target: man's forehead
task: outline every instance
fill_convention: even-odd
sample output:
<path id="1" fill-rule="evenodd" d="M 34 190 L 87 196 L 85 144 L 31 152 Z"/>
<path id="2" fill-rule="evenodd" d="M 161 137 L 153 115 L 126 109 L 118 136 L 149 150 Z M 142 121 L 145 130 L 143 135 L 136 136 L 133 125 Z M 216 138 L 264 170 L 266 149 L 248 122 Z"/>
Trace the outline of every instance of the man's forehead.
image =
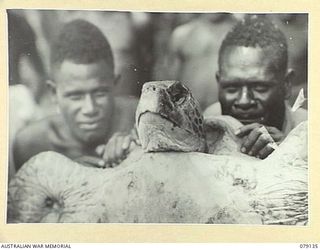
<path id="1" fill-rule="evenodd" d="M 99 79 L 91 79 L 87 81 L 73 81 L 58 83 L 57 85 L 58 89 L 59 89 L 65 92 L 90 92 L 100 90 L 111 90 L 113 87 L 113 85 L 108 83 L 104 81 L 99 81 Z"/>
<path id="2" fill-rule="evenodd" d="M 275 58 L 272 51 L 268 48 L 253 47 L 237 46 L 230 46 L 224 49 L 220 63 L 220 73 L 221 77 L 229 78 L 233 78 L 259 80 L 265 79 L 268 80 L 275 77 L 278 74 L 273 69 L 274 62 Z"/>
<path id="3" fill-rule="evenodd" d="M 222 55 L 221 62 L 223 66 L 244 67 L 248 66 L 265 65 L 275 60 L 271 48 L 250 47 L 240 46 L 229 46 L 224 49 L 224 51 Z"/>
<path id="4" fill-rule="evenodd" d="M 60 66 L 54 69 L 53 74 L 54 79 L 56 83 L 60 83 L 76 81 L 88 81 L 91 79 L 98 79 L 106 81 L 106 83 L 114 80 L 114 73 L 112 68 L 108 67 L 108 65 L 103 61 L 85 64 L 76 63 L 71 61 L 63 61 Z"/>
<path id="5" fill-rule="evenodd" d="M 54 67 L 53 71 L 54 77 L 62 77 L 79 78 L 88 77 L 92 75 L 104 75 L 108 77 L 113 76 L 114 76 L 114 74 L 113 67 L 109 66 L 106 61 L 102 60 L 96 62 L 88 63 L 78 63 L 71 60 L 64 60 L 64 61 Z"/>

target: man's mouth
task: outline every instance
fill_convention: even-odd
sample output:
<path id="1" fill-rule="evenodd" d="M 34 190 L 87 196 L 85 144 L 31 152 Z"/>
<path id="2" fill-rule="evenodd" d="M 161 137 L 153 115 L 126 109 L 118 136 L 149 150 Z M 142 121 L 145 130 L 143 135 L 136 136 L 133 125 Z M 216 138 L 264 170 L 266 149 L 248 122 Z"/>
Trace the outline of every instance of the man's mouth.
<path id="1" fill-rule="evenodd" d="M 264 117 L 234 117 L 237 119 L 242 123 L 244 124 L 259 123 L 263 124 L 265 119 Z"/>
<path id="2" fill-rule="evenodd" d="M 242 123 L 244 124 L 257 123 L 261 123 L 263 124 L 265 120 L 265 117 L 263 115 L 259 114 L 252 114 L 247 113 L 243 114 L 240 115 L 238 114 L 231 115 Z"/>
<path id="3" fill-rule="evenodd" d="M 100 120 L 99 121 L 87 122 L 80 122 L 79 124 L 79 128 L 85 130 L 94 130 L 100 128 L 102 124 Z"/>

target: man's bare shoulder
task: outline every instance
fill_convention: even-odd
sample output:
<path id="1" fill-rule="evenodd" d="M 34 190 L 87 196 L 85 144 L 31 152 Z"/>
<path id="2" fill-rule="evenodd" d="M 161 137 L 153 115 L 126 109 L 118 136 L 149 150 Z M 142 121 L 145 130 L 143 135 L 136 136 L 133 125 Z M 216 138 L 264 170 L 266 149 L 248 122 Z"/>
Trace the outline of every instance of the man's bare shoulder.
<path id="1" fill-rule="evenodd" d="M 306 109 L 300 108 L 298 109 L 294 112 L 292 112 L 292 116 L 295 123 L 295 125 L 296 125 L 304 121 L 308 120 L 308 111 Z"/>
<path id="2" fill-rule="evenodd" d="M 17 133 L 16 140 L 28 141 L 30 138 L 35 139 L 35 137 L 40 137 L 38 136 L 44 135 L 48 133 L 48 129 L 54 124 L 58 124 L 61 118 L 57 115 L 53 115 L 55 116 L 50 116 L 34 122 L 30 123 L 29 125 L 22 129 Z"/>
<path id="3" fill-rule="evenodd" d="M 184 56 L 189 56 L 193 57 L 194 56 L 198 57 L 198 56 L 208 52 L 213 53 L 217 50 L 216 45 L 217 45 L 215 41 L 221 38 L 217 37 L 218 33 L 214 31 L 214 24 L 210 24 L 207 22 L 200 19 L 197 19 L 177 27 L 173 32 L 170 42 L 170 47 L 171 51 L 182 54 Z"/>
<path id="4" fill-rule="evenodd" d="M 198 26 L 196 22 L 192 21 L 190 21 L 175 28 L 173 32 L 173 36 L 174 38 L 179 40 L 182 39 L 182 40 L 186 39 L 189 35 L 193 33 L 196 27 Z"/>
<path id="5" fill-rule="evenodd" d="M 177 27 L 173 30 L 172 35 L 170 41 L 170 46 L 173 51 L 176 50 L 181 50 L 182 47 L 184 47 L 184 43 L 188 40 L 189 40 L 193 33 L 197 30 L 198 26 L 199 26 L 197 22 L 193 21 L 190 21 L 190 22 L 183 24 Z"/>
<path id="6" fill-rule="evenodd" d="M 18 168 L 25 162 L 33 156 L 41 152 L 51 150 L 51 146 L 48 135 L 54 124 L 59 124 L 59 116 L 51 116 L 32 123 L 23 129 L 18 132 L 14 141 L 13 152 L 15 164 Z"/>
<path id="7" fill-rule="evenodd" d="M 221 115 L 221 104 L 218 102 L 215 103 L 209 106 L 204 110 L 203 114 L 204 118 L 211 117 L 209 116 L 214 116 Z"/>

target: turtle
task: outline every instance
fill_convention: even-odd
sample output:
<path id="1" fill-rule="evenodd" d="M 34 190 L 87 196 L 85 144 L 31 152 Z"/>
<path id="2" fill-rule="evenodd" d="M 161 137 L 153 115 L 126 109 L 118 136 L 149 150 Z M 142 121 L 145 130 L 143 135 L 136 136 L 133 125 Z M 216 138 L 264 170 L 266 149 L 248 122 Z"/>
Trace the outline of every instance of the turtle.
<path id="1" fill-rule="evenodd" d="M 12 223 L 35 223 L 39 222 L 62 223 L 111 223 L 182 223 L 292 225 L 308 225 L 308 215 L 307 122 L 303 122 L 296 127 L 270 156 L 263 160 L 248 156 L 239 152 L 240 141 L 234 136 L 234 129 L 242 124 L 230 117 L 211 117 L 204 120 L 196 102 L 188 89 L 181 83 L 174 81 L 147 82 L 143 88 L 136 114 L 136 127 L 142 147 L 133 147 L 128 157 L 115 168 L 102 169 L 86 167 L 54 152 L 46 152 L 38 154 L 25 163 L 10 182 L 8 191 L 7 222 Z"/>
<path id="2" fill-rule="evenodd" d="M 235 136 L 235 131 L 242 126 L 241 122 L 229 116 L 224 116 L 210 117 L 204 120 L 199 104 L 188 88 L 179 81 L 154 81 L 145 83 L 143 87 L 140 99 L 136 112 L 136 127 L 141 145 L 145 152 L 162 152 L 172 151 L 195 152 L 203 152 L 213 154 L 222 154 L 240 152 L 239 150 L 242 140 Z"/>

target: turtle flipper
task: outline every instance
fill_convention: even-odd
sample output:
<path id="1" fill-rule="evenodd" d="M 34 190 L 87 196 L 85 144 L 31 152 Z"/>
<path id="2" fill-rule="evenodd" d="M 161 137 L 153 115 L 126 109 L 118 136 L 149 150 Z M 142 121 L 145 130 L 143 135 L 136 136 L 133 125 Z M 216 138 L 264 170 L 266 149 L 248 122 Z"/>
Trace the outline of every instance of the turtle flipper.
<path id="1" fill-rule="evenodd" d="M 308 152 L 307 151 L 308 146 L 307 139 L 307 133 L 308 125 L 307 121 L 302 122 L 291 131 L 284 140 L 277 148 L 277 149 L 265 159 L 268 161 L 279 161 L 288 163 L 288 165 L 293 164 L 297 160 L 307 163 L 307 156 Z"/>
<path id="2" fill-rule="evenodd" d="M 214 116 L 206 118 L 205 123 L 205 131 L 207 146 L 207 153 L 211 154 L 222 155 L 231 155 L 235 154 L 240 153 L 240 147 L 242 143 L 242 139 L 237 137 L 234 133 L 238 128 L 242 126 L 242 123 L 230 116 L 220 115 L 222 116 Z"/>
<path id="3" fill-rule="evenodd" d="M 101 217 L 103 206 L 99 201 L 100 197 L 95 197 L 101 187 L 99 179 L 102 173 L 106 171 L 101 169 L 84 167 L 62 155 L 54 152 L 44 152 L 33 157 L 23 165 L 9 184 L 8 197 L 8 209 L 7 219 L 8 223 L 31 223 L 48 222 L 52 223 L 63 222 L 97 222 Z M 89 177 L 94 175 L 94 179 Z"/>

